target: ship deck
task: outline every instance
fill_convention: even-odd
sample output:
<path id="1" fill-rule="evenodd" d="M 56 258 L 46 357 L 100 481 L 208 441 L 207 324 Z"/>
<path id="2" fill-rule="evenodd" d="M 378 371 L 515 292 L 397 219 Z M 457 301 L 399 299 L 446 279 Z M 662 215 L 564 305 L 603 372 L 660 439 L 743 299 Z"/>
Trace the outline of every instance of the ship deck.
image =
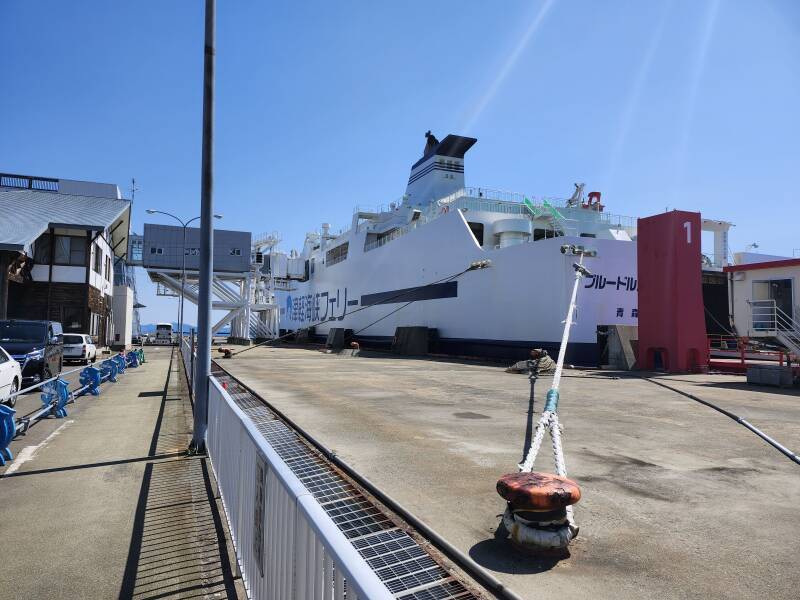
<path id="1" fill-rule="evenodd" d="M 795 598 L 800 576 L 797 566 L 800 530 L 795 508 L 800 494 L 800 467 L 732 420 L 681 395 L 638 378 L 606 372 L 568 370 L 563 381 L 560 408 L 568 470 L 584 494 L 575 511 L 581 531 L 567 559 L 538 559 L 521 555 L 495 533 L 505 505 L 494 489 L 499 475 L 515 471 L 530 432 L 529 391 L 527 376 L 505 373 L 501 367 L 454 361 L 402 358 L 380 353 L 363 353 L 357 357 L 331 356 L 313 348 L 256 348 L 220 364 L 432 528 L 523 597 L 610 598 L 728 598 Z M 791 449 L 800 447 L 799 391 L 748 386 L 739 375 L 661 376 L 660 380 L 740 415 Z M 537 418 L 550 377 L 540 378 L 533 418 Z M 553 470 L 547 444 L 536 462 L 540 470 Z"/>

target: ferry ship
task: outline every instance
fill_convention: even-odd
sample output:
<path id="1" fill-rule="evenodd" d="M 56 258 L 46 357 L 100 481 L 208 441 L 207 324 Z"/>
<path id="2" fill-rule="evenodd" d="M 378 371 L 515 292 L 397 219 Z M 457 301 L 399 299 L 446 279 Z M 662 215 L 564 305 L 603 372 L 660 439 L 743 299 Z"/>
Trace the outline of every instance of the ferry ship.
<path id="1" fill-rule="evenodd" d="M 465 154 L 478 141 L 474 138 L 450 134 L 440 141 L 428 131 L 422 157 L 412 165 L 403 199 L 378 208 L 356 207 L 348 230 L 334 234 L 326 223 L 318 231 L 307 234 L 303 248 L 288 255 L 272 251 L 268 262 L 282 333 L 312 327 L 313 335 L 322 339 L 333 327 L 351 330 L 356 340 L 376 344 L 389 344 L 399 326 L 423 326 L 431 329 L 434 351 L 448 354 L 511 358 L 525 357 L 531 348 L 540 347 L 555 353 L 559 344 L 577 257 L 561 251 L 564 245 L 582 246 L 597 253 L 584 261 L 591 275 L 584 278 L 579 289 L 577 313 L 567 360 L 582 364 L 595 363 L 598 326 L 637 324 L 636 219 L 607 213 L 599 192 L 584 193 L 584 186 L 577 184 L 571 198 L 558 200 L 465 185 Z M 473 262 L 489 260 L 489 268 L 465 271 Z"/>

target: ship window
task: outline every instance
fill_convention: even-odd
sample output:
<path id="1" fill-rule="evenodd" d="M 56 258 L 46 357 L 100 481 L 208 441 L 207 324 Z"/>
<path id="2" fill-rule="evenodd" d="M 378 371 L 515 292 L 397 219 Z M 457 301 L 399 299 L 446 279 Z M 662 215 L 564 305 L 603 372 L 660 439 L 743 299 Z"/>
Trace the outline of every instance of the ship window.
<path id="1" fill-rule="evenodd" d="M 467 222 L 471 232 L 480 246 L 483 246 L 484 240 L 484 224 L 477 222 Z"/>
<path id="2" fill-rule="evenodd" d="M 533 240 L 536 241 L 543 239 L 556 237 L 556 233 L 552 230 L 548 229 L 538 228 L 534 229 Z"/>
<path id="3" fill-rule="evenodd" d="M 587 238 L 596 238 L 596 234 L 590 233 L 582 233 L 581 232 L 580 237 Z"/>
<path id="4" fill-rule="evenodd" d="M 241 249 L 239 248 L 231 248 L 230 251 L 230 255 L 233 256 L 241 256 Z"/>
<path id="5" fill-rule="evenodd" d="M 327 266 L 330 266 L 346 259 L 348 252 L 349 242 L 346 242 L 327 251 L 326 256 L 326 262 Z"/>

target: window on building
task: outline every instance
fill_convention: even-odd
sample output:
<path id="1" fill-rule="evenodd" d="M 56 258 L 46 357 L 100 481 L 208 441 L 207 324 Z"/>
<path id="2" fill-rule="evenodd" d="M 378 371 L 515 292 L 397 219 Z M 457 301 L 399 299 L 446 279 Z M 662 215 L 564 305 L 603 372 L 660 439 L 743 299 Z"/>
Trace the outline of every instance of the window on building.
<path id="1" fill-rule="evenodd" d="M 62 314 L 61 321 L 65 331 L 82 332 L 83 330 L 84 309 L 78 306 L 62 306 Z"/>
<path id="2" fill-rule="evenodd" d="M 102 274 L 102 253 L 99 245 L 95 243 L 93 246 L 93 268 L 94 272 L 98 274 Z"/>
<path id="3" fill-rule="evenodd" d="M 37 264 L 49 264 L 50 260 L 50 252 L 51 246 L 50 242 L 51 238 L 49 233 L 44 233 L 36 241 L 34 245 L 34 262 Z"/>
<path id="4" fill-rule="evenodd" d="M 152 246 L 150 248 L 150 253 L 154 255 L 163 255 L 164 252 L 163 249 L 164 248 Z"/>
<path id="5" fill-rule="evenodd" d="M 105 279 L 111 282 L 112 278 L 111 259 L 109 256 L 106 256 L 105 263 Z"/>
<path id="6" fill-rule="evenodd" d="M 91 312 L 90 317 L 90 330 L 89 332 L 91 336 L 96 337 L 99 333 L 100 315 Z"/>
<path id="7" fill-rule="evenodd" d="M 241 256 L 241 249 L 239 248 L 231 248 L 230 251 L 230 255 L 233 256 Z"/>
<path id="8" fill-rule="evenodd" d="M 54 260 L 54 264 L 59 265 L 82 266 L 86 266 L 86 239 L 82 237 L 59 235 L 55 235 Z"/>

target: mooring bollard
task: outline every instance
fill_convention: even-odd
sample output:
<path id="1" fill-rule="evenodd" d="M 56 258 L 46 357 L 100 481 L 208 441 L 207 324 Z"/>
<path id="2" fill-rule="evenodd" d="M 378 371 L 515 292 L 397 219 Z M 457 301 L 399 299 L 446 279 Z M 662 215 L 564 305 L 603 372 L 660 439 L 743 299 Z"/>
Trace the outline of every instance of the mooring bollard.
<path id="1" fill-rule="evenodd" d="M 58 378 L 42 386 L 41 400 L 44 407 L 51 407 L 50 413 L 59 419 L 68 415 L 65 407 L 70 398 L 70 393 L 68 389 L 68 383 L 64 380 Z"/>
<path id="2" fill-rule="evenodd" d="M 132 368 L 137 368 L 139 365 L 139 354 L 135 351 L 130 351 L 127 355 L 128 365 Z"/>
<path id="3" fill-rule="evenodd" d="M 117 354 L 119 355 L 114 356 L 112 360 L 116 363 L 118 371 L 118 375 L 124 373 L 127 366 L 126 358 L 121 354 Z"/>
<path id="4" fill-rule="evenodd" d="M 100 394 L 99 388 L 101 383 L 101 373 L 100 369 L 90 366 L 81 371 L 79 380 L 83 387 L 77 395 L 81 395 L 88 392 L 89 393 L 96 396 Z"/>
<path id="5" fill-rule="evenodd" d="M 140 348 L 135 350 L 139 358 L 139 364 L 143 364 L 146 362 L 144 350 Z"/>
<path id="6" fill-rule="evenodd" d="M 0 405 L 0 465 L 5 465 L 7 460 L 13 460 L 13 455 L 9 447 L 11 441 L 16 434 L 16 425 L 15 418 L 16 410 L 4 405 Z"/>

